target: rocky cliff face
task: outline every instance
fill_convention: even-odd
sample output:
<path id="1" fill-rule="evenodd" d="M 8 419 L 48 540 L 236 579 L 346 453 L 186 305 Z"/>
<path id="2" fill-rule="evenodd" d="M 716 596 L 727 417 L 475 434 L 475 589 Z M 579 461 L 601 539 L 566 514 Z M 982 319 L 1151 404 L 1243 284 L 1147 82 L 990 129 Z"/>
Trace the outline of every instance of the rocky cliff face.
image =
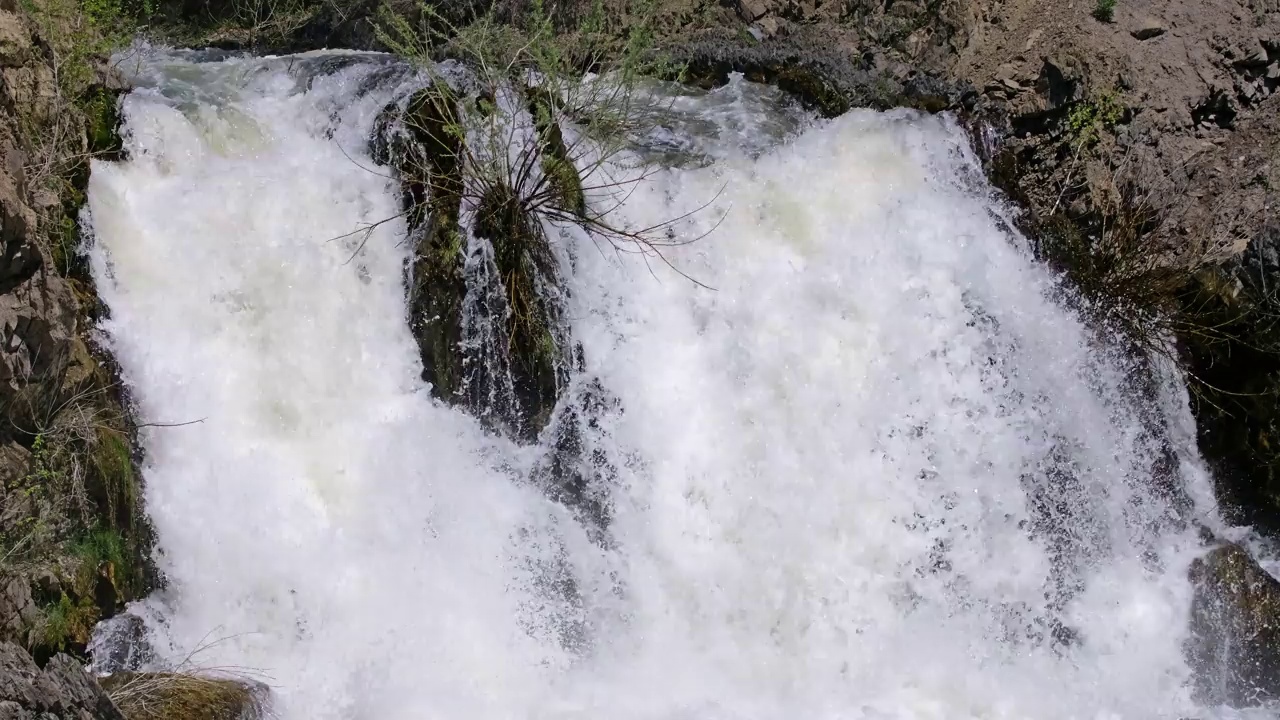
<path id="1" fill-rule="evenodd" d="M 11 2 L 0 4 L 0 641 L 13 641 L 31 650 L 42 663 L 60 650 L 82 651 L 93 623 L 112 614 L 146 589 L 147 532 L 135 466 L 132 426 L 108 356 L 91 340 L 92 321 L 98 311 L 91 284 L 81 267 L 77 218 L 90 155 L 112 152 L 110 135 L 98 126 L 114 129 L 114 94 L 102 81 L 89 82 L 76 97 L 67 97 L 55 74 L 52 50 L 31 19 Z"/>
<path id="2" fill-rule="evenodd" d="M 41 671 L 23 649 L 11 643 L 0 641 L 0 720 L 121 720 L 125 719 L 94 678 L 90 675 L 73 659 L 65 655 L 57 655 Z"/>

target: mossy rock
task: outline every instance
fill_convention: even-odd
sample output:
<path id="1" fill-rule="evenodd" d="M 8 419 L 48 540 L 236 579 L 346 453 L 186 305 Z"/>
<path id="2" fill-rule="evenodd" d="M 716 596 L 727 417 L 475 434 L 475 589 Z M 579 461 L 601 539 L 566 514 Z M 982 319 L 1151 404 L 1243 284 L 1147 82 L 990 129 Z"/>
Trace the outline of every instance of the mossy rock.
<path id="1" fill-rule="evenodd" d="M 564 211 L 580 216 L 585 215 L 586 207 L 583 183 L 571 156 L 558 121 L 558 100 L 543 87 L 528 87 L 526 91 L 528 110 L 533 118 L 538 134 L 542 168 L 555 194 L 557 203 Z"/>
<path id="2" fill-rule="evenodd" d="M 1187 645 L 1188 660 L 1196 672 L 1196 690 L 1203 702 L 1245 706 L 1280 697 L 1280 583 L 1263 569 L 1242 546 L 1230 543 L 1216 548 L 1192 563 L 1189 574 L 1194 590 L 1191 614 L 1191 636 Z"/>
<path id="3" fill-rule="evenodd" d="M 93 156 L 109 160 L 119 159 L 123 149 L 123 142 L 119 132 L 120 123 L 119 100 L 121 92 L 96 84 L 86 92 L 78 104 L 85 116 L 87 141 L 89 151 Z"/>
<path id="4" fill-rule="evenodd" d="M 566 379 L 560 338 L 558 309 L 553 298 L 546 297 L 545 287 L 556 283 L 556 262 L 540 222 L 522 204 L 511 186 L 499 183 L 492 186 L 480 200 L 477 212 L 475 233 L 492 244 L 499 283 L 505 291 L 510 312 L 506 320 L 507 363 L 514 388 L 516 407 L 495 409 L 503 415 L 493 419 L 509 428 L 517 438 L 531 443 L 546 425 L 557 402 L 559 389 Z M 472 383 L 475 390 L 482 391 L 488 382 Z M 474 403 L 482 403 L 484 398 L 476 397 Z"/>
<path id="5" fill-rule="evenodd" d="M 411 327 L 418 344 L 423 366 L 423 379 L 430 383 L 436 396 L 451 402 L 456 401 L 463 381 L 463 361 L 461 347 L 462 302 L 467 292 L 464 279 L 465 239 L 459 220 L 463 188 L 462 167 L 463 139 L 458 129 L 459 109 L 450 93 L 429 86 L 411 96 L 400 119 L 411 138 L 391 159 L 401 175 L 411 231 L 416 238 L 410 293 Z"/>
<path id="6" fill-rule="evenodd" d="M 64 592 L 58 600 L 42 608 L 40 619 L 30 631 L 28 649 L 38 664 L 42 665 L 58 653 L 66 652 L 83 657 L 94 626 L 100 618 L 100 612 L 90 596 L 75 598 Z"/>
<path id="7" fill-rule="evenodd" d="M 239 678 L 226 678 L 193 673 L 169 672 L 121 672 L 103 678 L 99 681 L 113 702 L 127 720 L 255 720 L 268 716 L 269 689 L 264 684 Z"/>
<path id="8" fill-rule="evenodd" d="M 430 383 L 437 398 L 466 407 L 492 430 L 530 442 L 547 423 L 564 379 L 558 310 L 544 290 L 556 283 L 556 261 L 539 220 L 526 208 L 514 189 L 499 178 L 478 178 L 482 196 L 476 199 L 474 233 L 492 245 L 498 283 L 508 307 L 478 292 L 477 322 L 498 323 L 507 342 L 484 348 L 462 347 L 462 304 L 469 292 L 468 281 L 490 281 L 486 276 L 468 279 L 465 275 L 467 238 L 460 221 L 464 186 L 462 108 L 451 90 L 433 86 L 415 92 L 401 108 L 390 105 L 380 116 L 372 143 L 375 158 L 399 170 L 404 204 L 414 248 L 410 292 L 411 328 L 419 348 L 424 380 Z M 538 122 L 540 160 L 561 204 L 569 215 L 586 213 L 583 189 L 555 119 L 555 109 L 549 96 L 531 90 L 529 108 Z M 395 130 L 397 117 L 404 132 Z"/>

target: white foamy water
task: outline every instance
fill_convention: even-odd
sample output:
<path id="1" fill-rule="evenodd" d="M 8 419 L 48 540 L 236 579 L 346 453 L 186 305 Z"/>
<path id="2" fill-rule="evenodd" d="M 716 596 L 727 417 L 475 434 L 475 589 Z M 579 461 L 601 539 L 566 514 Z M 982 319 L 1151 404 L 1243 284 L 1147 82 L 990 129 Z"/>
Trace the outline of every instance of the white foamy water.
<path id="1" fill-rule="evenodd" d="M 276 714 L 287 720 L 461 718 L 791 719 L 796 718 L 1175 718 L 1194 712 L 1182 650 L 1191 593 L 1184 572 L 1197 550 L 1171 499 L 1152 488 L 1164 434 L 1174 437 L 1171 483 L 1206 501 L 1186 431 L 1185 400 L 1175 385 L 1134 388 L 1127 365 L 1101 348 L 1001 221 L 959 130 L 942 118 L 859 112 L 791 134 L 796 116 L 760 116 L 766 93 L 741 82 L 710 98 L 682 98 L 678 110 L 710 118 L 700 137 L 677 137 L 668 148 L 701 144 L 715 164 L 659 174 L 639 188 L 621 212 L 647 226 L 716 200 L 677 231 L 690 237 L 716 229 L 668 258 L 708 290 L 653 262 L 605 251 L 574 230 L 556 236 L 571 293 L 566 316 L 585 353 L 586 371 L 620 402 L 588 439 L 616 468 L 607 489 L 613 508 L 606 551 L 525 477 L 541 452 L 484 435 L 477 421 L 429 399 L 406 318 L 404 222 L 393 218 L 363 235 L 350 232 L 397 215 L 398 186 L 367 152 L 376 112 L 414 85 L 375 55 L 196 62 L 189 56 L 159 56 L 140 72 L 146 86 L 124 100 L 129 160 L 94 165 L 89 194 L 95 276 L 112 317 L 103 324 L 144 422 L 192 424 L 145 428 L 147 508 L 156 526 L 167 588 L 140 607 L 170 662 L 215 639 L 196 663 L 252 669 L 273 685 Z M 540 567 L 569 567 L 583 599 L 578 609 L 547 590 Z M 584 647 L 567 652 L 558 641 L 567 617 L 586 627 Z"/>

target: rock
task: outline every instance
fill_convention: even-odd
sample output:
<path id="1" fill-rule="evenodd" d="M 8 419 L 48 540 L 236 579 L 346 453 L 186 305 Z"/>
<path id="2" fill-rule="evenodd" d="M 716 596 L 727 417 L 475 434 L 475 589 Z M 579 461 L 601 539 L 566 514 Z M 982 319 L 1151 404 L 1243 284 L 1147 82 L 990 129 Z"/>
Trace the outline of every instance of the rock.
<path id="1" fill-rule="evenodd" d="M 23 65 L 30 59 L 32 41 L 31 36 L 20 17 L 13 12 L 0 10 L 0 67 L 15 67 Z"/>
<path id="2" fill-rule="evenodd" d="M 1232 64 L 1241 68 L 1258 68 L 1265 67 L 1269 60 L 1267 51 L 1257 38 L 1247 38 L 1240 41 L 1240 43 L 1231 49 Z"/>
<path id="3" fill-rule="evenodd" d="M 122 715 L 95 679 L 77 662 L 68 656 L 60 654 L 54 657 L 44 669 L 44 677 L 46 684 L 58 688 L 62 699 L 62 709 L 64 714 L 69 715 L 77 714 L 78 710 L 87 710 L 92 717 L 102 720 L 123 719 Z"/>
<path id="4" fill-rule="evenodd" d="M 1139 40 L 1146 40 L 1157 37 L 1165 33 L 1165 28 L 1161 22 L 1151 17 L 1143 17 L 1138 19 L 1130 33 L 1135 38 Z"/>
<path id="5" fill-rule="evenodd" d="M 749 22 L 753 22 L 764 16 L 768 11 L 768 7 L 763 0 L 738 0 L 738 10 L 743 19 Z"/>
<path id="6" fill-rule="evenodd" d="M 44 720 L 124 720 L 124 717 L 95 679 L 75 661 L 66 655 L 58 655 L 41 671 L 25 650 L 13 643 L 0 643 L 0 718 L 37 718 Z"/>
<path id="7" fill-rule="evenodd" d="M 1023 51 L 1027 52 L 1031 50 L 1042 35 L 1044 31 L 1038 28 L 1029 33 L 1026 41 L 1023 47 Z"/>
<path id="8" fill-rule="evenodd" d="M 32 276 L 41 264 L 41 257 L 35 245 L 31 241 L 31 235 L 36 226 L 35 214 L 19 194 L 18 186 L 6 175 L 0 175 L 0 293 L 7 293 Z"/>
<path id="9" fill-rule="evenodd" d="M 12 292 L 0 295 L 0 403 L 9 408 L 11 424 L 20 431 L 32 433 L 49 418 L 43 416 L 59 393 L 62 377 L 68 362 L 71 341 L 76 331 L 75 300 L 68 285 L 60 279 L 40 274 L 23 283 Z"/>
<path id="10" fill-rule="evenodd" d="M 100 680 L 130 720 L 258 720 L 269 716 L 269 688 L 264 684 L 237 678 L 228 678 L 196 674 L 149 672 L 145 673 L 119 673 Z"/>
<path id="11" fill-rule="evenodd" d="M 33 119 L 39 122 L 46 122 L 56 115 L 59 89 L 52 68 L 41 63 L 36 63 L 15 67 L 6 67 L 0 64 L 0 73 L 14 103 L 19 106 L 24 106 L 32 111 Z"/>
<path id="12" fill-rule="evenodd" d="M 25 629 L 35 624 L 39 617 L 40 613 L 33 600 L 30 586 L 26 579 L 21 577 L 10 577 L 0 588 L 0 641 L 11 640 L 25 642 Z"/>
<path id="13" fill-rule="evenodd" d="M 155 651 L 147 638 L 145 623 L 139 616 L 125 612 L 99 623 L 95 628 L 87 649 L 92 659 L 89 670 L 99 675 L 108 675 L 125 672 L 137 672 L 155 659 Z"/>
<path id="14" fill-rule="evenodd" d="M 778 19 L 773 17 L 764 17 L 757 22 L 753 27 L 757 28 L 761 34 L 760 40 L 767 39 L 775 36 L 779 33 L 780 27 L 780 23 Z"/>
<path id="15" fill-rule="evenodd" d="M 1084 63 L 1074 56 L 1069 54 L 1045 57 L 1037 84 L 1037 90 L 1045 99 L 1049 108 L 1053 109 L 1083 99 L 1086 94 L 1087 79 Z"/>
<path id="16" fill-rule="evenodd" d="M 748 80 L 772 85 L 797 99 L 801 104 L 825 117 L 836 117 L 855 107 L 883 108 L 906 106 L 933 112 L 957 105 L 969 87 L 944 81 L 932 73 L 904 71 L 896 74 L 893 64 L 876 62 L 873 55 L 853 56 L 836 48 L 829 48 L 803 26 L 790 26 L 784 35 L 750 46 L 720 34 L 710 34 L 696 41 L 674 44 L 668 48 L 670 59 L 685 66 L 687 83 L 707 89 L 725 84 L 733 72 L 742 73 Z"/>
<path id="17" fill-rule="evenodd" d="M 109 615 L 118 603 L 136 598 L 143 583 L 130 580 L 130 595 L 113 594 L 97 608 L 97 587 L 77 587 L 76 576 L 84 562 L 72 552 L 73 542 L 92 532 L 115 533 L 131 558 L 147 556 L 138 492 L 125 503 L 87 496 L 93 478 L 96 446 L 78 432 L 49 433 L 55 423 L 76 417 L 104 421 L 125 436 L 129 415 L 110 364 L 87 339 L 98 309 L 86 263 L 73 281 L 65 248 L 78 246 L 77 216 L 87 181 L 86 151 L 104 149 L 86 142 L 91 129 L 95 138 L 113 135 L 118 122 L 113 86 L 121 86 L 119 75 L 106 70 L 108 59 L 93 57 L 100 50 L 95 40 L 74 36 L 76 57 L 62 56 L 64 76 L 55 76 L 54 57 L 67 51 L 56 33 L 68 29 L 32 21 L 27 4 L 0 0 L 0 409 L 0 535 L 6 541 L 0 555 L 8 555 L 0 585 L 0 640 L 15 640 L 46 663 L 59 643 L 45 643 L 43 607 L 68 596 L 82 619 Z M 89 22 L 75 3 L 67 7 L 67 23 Z M 46 713 L 14 704 L 3 712 L 16 716 Z M 109 565 L 107 575 L 118 580 L 122 575 Z M 73 477 L 84 478 L 89 484 L 62 482 Z M 99 587 L 120 586 L 91 578 Z M 75 98 L 61 94 L 74 88 Z"/>
<path id="18" fill-rule="evenodd" d="M 1280 62 L 1276 62 L 1268 66 L 1265 73 L 1265 77 L 1269 80 L 1273 80 L 1280 79 Z"/>
<path id="19" fill-rule="evenodd" d="M 1191 634 L 1187 648 L 1188 661 L 1196 672 L 1195 686 L 1202 702 L 1240 706 L 1280 697 L 1280 582 L 1270 575 L 1238 544 L 1228 543 L 1217 548 L 1192 563 L 1189 574 L 1194 590 L 1191 612 Z"/>

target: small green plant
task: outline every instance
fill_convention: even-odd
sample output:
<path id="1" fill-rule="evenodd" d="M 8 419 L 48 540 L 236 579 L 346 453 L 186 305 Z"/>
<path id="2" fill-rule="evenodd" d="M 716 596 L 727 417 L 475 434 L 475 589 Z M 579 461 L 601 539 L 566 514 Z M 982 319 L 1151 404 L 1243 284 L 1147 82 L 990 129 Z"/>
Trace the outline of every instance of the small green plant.
<path id="1" fill-rule="evenodd" d="M 33 487 L 56 485 L 62 484 L 65 474 L 62 470 L 57 467 L 56 446 L 51 443 L 46 433 L 40 433 L 35 436 L 31 449 L 31 458 L 27 478 Z"/>
<path id="2" fill-rule="evenodd" d="M 87 597 L 75 601 L 65 593 L 62 593 L 59 600 L 44 609 L 35 645 L 42 647 L 46 652 L 62 652 L 75 645 L 83 646 L 88 640 L 93 627 L 98 618 L 98 610 Z"/>
<path id="3" fill-rule="evenodd" d="M 1101 22 L 1109 23 L 1113 21 L 1114 11 L 1116 4 L 1116 0 L 1097 0 L 1092 14 L 1094 18 Z"/>
<path id="4" fill-rule="evenodd" d="M 1092 101 L 1080 102 L 1074 106 L 1068 116 L 1068 132 L 1071 144 L 1077 147 L 1089 147 L 1097 143 L 1102 131 L 1111 129 L 1123 118 L 1124 109 L 1117 91 L 1113 89 L 1100 95 Z"/>

